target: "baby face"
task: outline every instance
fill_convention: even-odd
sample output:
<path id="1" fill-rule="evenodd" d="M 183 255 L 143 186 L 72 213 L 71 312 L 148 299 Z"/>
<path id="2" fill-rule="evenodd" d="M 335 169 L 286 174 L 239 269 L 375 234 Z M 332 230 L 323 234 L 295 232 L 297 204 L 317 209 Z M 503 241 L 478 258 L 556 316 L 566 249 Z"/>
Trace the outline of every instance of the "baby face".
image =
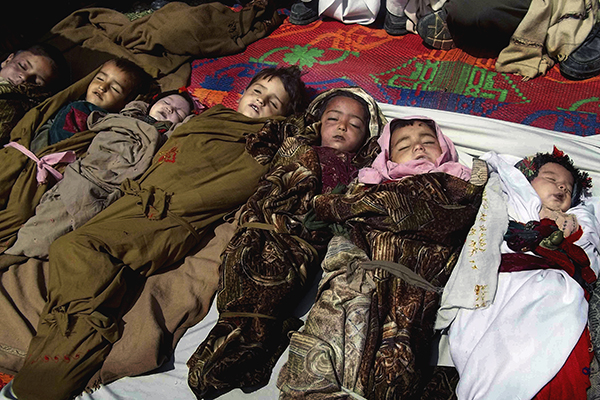
<path id="1" fill-rule="evenodd" d="M 110 112 L 116 112 L 120 110 L 124 107 L 126 100 L 132 89 L 132 83 L 127 73 L 118 68 L 114 62 L 108 61 L 94 77 L 88 87 L 85 100 Z"/>
<path id="2" fill-rule="evenodd" d="M 425 159 L 433 163 L 442 155 L 442 150 L 438 141 L 436 133 L 426 124 L 417 120 L 414 124 L 398 128 L 393 131 L 390 142 L 390 160 L 399 164 L 405 163 L 412 160 Z"/>
<path id="3" fill-rule="evenodd" d="M 0 64 L 0 76 L 15 86 L 23 83 L 28 83 L 39 86 L 46 86 L 55 77 L 52 68 L 52 61 L 46 57 L 34 54 L 28 51 L 23 51 L 16 54 L 9 55 L 5 61 Z"/>
<path id="4" fill-rule="evenodd" d="M 348 152 L 354 152 L 358 150 L 363 143 L 366 135 L 367 126 L 366 128 L 365 110 L 362 104 L 356 100 L 345 96 L 337 96 L 329 101 L 321 118 L 321 145 L 325 147 L 329 147 Z"/>
<path id="5" fill-rule="evenodd" d="M 571 205 L 571 200 L 574 183 L 574 179 L 571 173 L 564 167 L 556 163 L 546 163 L 540 169 L 537 176 L 532 180 L 531 184 L 542 201 L 542 205 L 552 210 L 556 210 L 567 211 Z"/>
<path id="6" fill-rule="evenodd" d="M 237 111 L 250 118 L 258 118 L 271 117 L 285 114 L 287 105 L 289 101 L 289 96 L 281 80 L 276 77 L 272 77 L 258 80 L 248 87 L 239 101 Z"/>
<path id="7" fill-rule="evenodd" d="M 158 121 L 169 121 L 175 124 L 182 122 L 190 113 L 191 109 L 190 105 L 183 96 L 176 94 L 171 94 L 171 95 L 164 97 L 159 100 L 150 108 L 149 115 Z"/>

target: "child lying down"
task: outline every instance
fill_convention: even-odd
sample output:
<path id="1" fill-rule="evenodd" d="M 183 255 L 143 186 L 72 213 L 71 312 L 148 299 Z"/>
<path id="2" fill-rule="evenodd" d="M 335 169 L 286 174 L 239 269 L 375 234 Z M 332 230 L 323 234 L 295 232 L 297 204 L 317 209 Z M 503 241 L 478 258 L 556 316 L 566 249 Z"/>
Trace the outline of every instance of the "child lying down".
<path id="1" fill-rule="evenodd" d="M 0 161 L 4 167 L 0 171 L 0 250 L 4 251 L 15 242 L 17 230 L 34 214 L 35 209 L 44 193 L 54 184 L 59 176 L 51 166 L 58 164 L 62 168 L 65 162 L 73 161 L 76 156 L 83 156 L 96 133 L 87 129 L 87 119 L 92 110 L 102 110 L 106 112 L 119 112 L 127 102 L 132 100 L 138 95 L 146 95 L 152 84 L 152 79 L 142 68 L 130 61 L 118 57 L 107 61 L 97 70 L 28 111 L 15 126 L 10 135 L 10 143 L 0 149 Z"/>
<path id="2" fill-rule="evenodd" d="M 299 125 L 298 134 L 287 139 L 278 152 L 271 170 L 262 178 L 258 189 L 242 208 L 238 220 L 239 227 L 222 256 L 220 287 L 216 297 L 219 320 L 188 361 L 189 372 L 188 383 L 198 398 L 208 398 L 219 392 L 238 387 L 246 388 L 268 383 L 272 369 L 287 344 L 287 332 L 299 327 L 300 321 L 293 316 L 293 312 L 316 273 L 327 242 L 331 236 L 330 230 L 311 226 L 307 215 L 311 208 L 311 200 L 317 193 L 328 193 L 352 181 L 375 146 L 384 117 L 374 99 L 359 87 L 334 88 L 323 93 L 313 100 Z"/>
<path id="3" fill-rule="evenodd" d="M 109 114 L 93 111 L 87 121 L 88 129 L 98 132 L 92 141 L 85 157 L 79 159 L 67 166 L 62 180 L 45 193 L 36 209 L 36 215 L 30 218 L 19 230 L 16 243 L 6 251 L 7 254 L 46 258 L 51 244 L 56 239 L 82 225 L 124 194 L 119 187 L 125 179 L 135 179 L 142 175 L 149 166 L 157 150 L 166 140 L 171 132 L 191 114 L 196 111 L 195 102 L 188 93 L 175 90 L 159 94 L 149 103 L 138 101 L 131 102 L 119 113 Z"/>
<path id="4" fill-rule="evenodd" d="M 277 384 L 284 399 L 353 398 L 357 395 L 367 398 L 427 398 L 428 368 L 434 320 L 440 293 L 452 269 L 479 207 L 484 187 L 467 182 L 471 174 L 470 169 L 458 163 L 458 156 L 453 144 L 441 131 L 435 122 L 423 116 L 394 120 L 386 126 L 379 140 L 381 151 L 371 166 L 360 170 L 358 184 L 351 186 L 346 194 L 328 194 L 317 197 L 314 201 L 317 217 L 321 220 L 342 225 L 346 234 L 333 236 L 322 265 L 323 273 L 316 299 L 303 329 L 291 334 L 289 357 L 278 378 Z M 475 176 L 482 176 L 477 168 Z"/>
<path id="5" fill-rule="evenodd" d="M 485 218 L 479 218 L 472 232 L 487 232 L 484 246 L 473 252 L 481 255 L 460 257 L 469 265 L 462 270 L 460 263 L 443 299 L 443 311 L 453 307 L 458 310 L 449 330 L 450 355 L 461 377 L 456 391 L 460 399 L 554 398 L 587 399 L 586 391 L 590 384 L 588 371 L 593 355 L 587 326 L 589 294 L 598 273 L 598 235 L 600 231 L 593 209 L 586 201 L 591 182 L 587 174 L 574 167 L 571 159 L 555 148 L 553 153 L 540 153 L 522 160 L 512 156 L 490 152 L 483 155 L 491 170 L 489 189 L 497 194 L 489 193 Z M 480 302 L 473 307 L 457 298 L 460 282 L 474 282 L 464 273 L 477 274 Z M 465 249 L 474 250 L 469 237 Z M 463 287 L 462 293 L 471 294 L 471 290 Z"/>
<path id="6" fill-rule="evenodd" d="M 123 313 L 131 307 L 146 278 L 181 260 L 200 243 L 212 224 L 244 202 L 254 190 L 259 179 L 266 171 L 282 139 L 285 115 L 294 113 L 303 103 L 305 87 L 297 67 L 264 69 L 255 75 L 239 103 L 237 111 L 221 105 L 215 105 L 177 128 L 155 156 L 148 170 L 137 180 L 127 179 L 121 187 L 125 194 L 85 224 L 54 241 L 49 252 L 49 278 L 47 284 L 47 300 L 27 352 L 27 359 L 12 382 L 12 389 L 19 399 L 70 398 L 82 392 L 92 376 L 101 368 L 114 343 L 120 339 Z M 48 364 L 44 362 L 45 355 L 52 353 L 62 362 Z"/>

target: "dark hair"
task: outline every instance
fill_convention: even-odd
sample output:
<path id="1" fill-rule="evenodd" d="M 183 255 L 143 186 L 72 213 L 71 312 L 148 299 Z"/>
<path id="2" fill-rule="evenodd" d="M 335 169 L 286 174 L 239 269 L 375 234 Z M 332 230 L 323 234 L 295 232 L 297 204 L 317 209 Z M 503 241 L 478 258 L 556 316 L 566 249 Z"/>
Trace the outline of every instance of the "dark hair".
<path id="1" fill-rule="evenodd" d="M 133 62 L 127 59 L 121 57 L 109 60 L 106 62 L 114 62 L 115 66 L 128 75 L 131 81 L 132 87 L 125 101 L 130 101 L 140 94 L 148 94 L 153 83 L 153 79 L 151 75 L 147 73 L 144 69 Z"/>
<path id="2" fill-rule="evenodd" d="M 191 96 L 188 92 L 179 90 L 171 90 L 159 93 L 153 97 L 149 103 L 149 109 L 161 99 L 167 97 L 171 95 L 178 95 L 182 97 L 186 100 L 190 107 L 190 113 L 194 113 L 196 106 Z"/>
<path id="3" fill-rule="evenodd" d="M 315 113 L 315 117 L 320 120 L 321 117 L 330 101 L 337 97 L 341 96 L 350 98 L 359 102 L 361 105 L 363 107 L 366 119 L 366 125 L 368 128 L 370 121 L 370 115 L 369 108 L 367 103 L 364 99 L 359 96 L 347 91 L 342 90 L 338 90 L 326 96 L 322 101 Z"/>
<path id="4" fill-rule="evenodd" d="M 49 90 L 54 91 L 68 86 L 70 79 L 70 68 L 66 58 L 60 50 L 50 44 L 42 43 L 37 44 L 34 44 L 26 49 L 17 51 L 16 54 L 27 51 L 37 56 L 47 57 L 51 61 L 50 65 L 54 76 L 52 80 L 45 85 Z"/>
<path id="5" fill-rule="evenodd" d="M 289 97 L 289 101 L 285 106 L 285 115 L 294 114 L 302 112 L 306 109 L 308 103 L 305 83 L 301 79 L 302 74 L 300 69 L 295 65 L 293 66 L 277 68 L 273 67 L 263 69 L 254 76 L 246 88 L 247 89 L 254 83 L 259 80 L 266 79 L 270 81 L 273 78 L 279 78 L 281 81 Z"/>
<path id="6" fill-rule="evenodd" d="M 574 164 L 570 157 L 559 150 L 555 148 L 554 153 L 537 153 L 535 156 L 526 158 L 518 162 L 515 167 L 521 171 L 530 182 L 537 177 L 542 166 L 548 163 L 555 163 L 560 165 L 570 172 L 574 180 L 573 191 L 571 201 L 571 207 L 575 206 L 580 203 L 582 194 L 588 196 L 592 186 L 591 179 L 587 173 L 574 166 Z"/>
<path id="7" fill-rule="evenodd" d="M 393 121 L 390 125 L 390 137 L 396 129 L 402 128 L 407 126 L 411 126 L 418 122 L 424 123 L 426 125 L 437 135 L 436 123 L 432 120 L 426 119 L 398 119 Z"/>

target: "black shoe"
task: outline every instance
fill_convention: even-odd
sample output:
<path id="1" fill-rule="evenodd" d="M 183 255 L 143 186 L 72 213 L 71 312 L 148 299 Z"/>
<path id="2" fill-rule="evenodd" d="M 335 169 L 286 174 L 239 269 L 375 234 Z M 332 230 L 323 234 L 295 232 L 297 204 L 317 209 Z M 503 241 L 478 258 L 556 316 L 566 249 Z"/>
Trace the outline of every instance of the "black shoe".
<path id="1" fill-rule="evenodd" d="M 395 36 L 400 36 L 408 34 L 408 30 L 406 29 L 406 25 L 408 18 L 406 15 L 398 16 L 392 14 L 387 10 L 384 22 L 384 28 L 386 32 L 390 35 Z"/>
<path id="2" fill-rule="evenodd" d="M 306 25 L 311 23 L 315 21 L 319 18 L 318 9 L 318 0 L 312 0 L 308 2 L 302 2 L 302 1 L 294 3 L 291 7 L 290 12 L 289 23 L 296 25 Z"/>
<path id="3" fill-rule="evenodd" d="M 436 49 L 445 50 L 449 50 L 455 47 L 455 44 L 450 33 L 446 22 L 447 12 L 443 7 L 439 10 L 423 17 L 417 22 L 417 32 L 422 39 L 424 43 Z"/>
<path id="4" fill-rule="evenodd" d="M 570 54 L 566 60 L 560 62 L 560 71 L 563 76 L 569 79 L 576 80 L 581 80 L 590 78 L 600 74 L 600 22 L 592 28 L 590 33 L 581 45 Z"/>

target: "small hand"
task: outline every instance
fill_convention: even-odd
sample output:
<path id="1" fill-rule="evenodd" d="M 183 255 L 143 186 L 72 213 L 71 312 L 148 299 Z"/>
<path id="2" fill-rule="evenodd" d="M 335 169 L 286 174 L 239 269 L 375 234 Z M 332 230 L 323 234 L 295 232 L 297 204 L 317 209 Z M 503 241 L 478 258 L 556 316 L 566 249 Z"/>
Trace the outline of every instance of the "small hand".
<path id="1" fill-rule="evenodd" d="M 575 215 L 566 213 L 560 210 L 553 210 L 542 205 L 539 215 L 540 219 L 547 218 L 552 220 L 556 223 L 558 227 L 563 233 L 565 238 L 566 237 L 575 232 L 579 229 L 579 224 L 577 219 Z"/>

